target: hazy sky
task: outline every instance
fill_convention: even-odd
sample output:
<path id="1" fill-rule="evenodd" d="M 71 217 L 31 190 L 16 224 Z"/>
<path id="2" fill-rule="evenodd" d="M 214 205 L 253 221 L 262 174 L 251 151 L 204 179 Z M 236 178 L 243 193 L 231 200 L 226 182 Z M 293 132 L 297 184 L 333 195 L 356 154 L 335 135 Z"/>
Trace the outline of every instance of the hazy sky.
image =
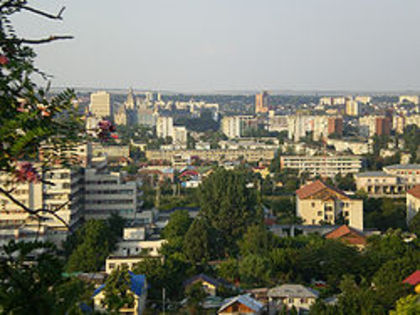
<path id="1" fill-rule="evenodd" d="M 63 22 L 51 21 L 24 14 L 15 19 L 18 31 L 27 37 L 38 37 L 55 33 L 73 34 L 74 40 L 56 43 L 37 48 L 37 66 L 55 76 L 53 86 L 62 86 L 106 88 L 127 88 L 184 91 L 200 91 L 257 89 L 282 90 L 286 89 L 301 90 L 345 89 L 350 90 L 395 90 L 420 89 L 420 0 L 66 0 L 43 0 L 38 2 L 45 8 L 56 12 L 63 3 L 66 7 Z"/>

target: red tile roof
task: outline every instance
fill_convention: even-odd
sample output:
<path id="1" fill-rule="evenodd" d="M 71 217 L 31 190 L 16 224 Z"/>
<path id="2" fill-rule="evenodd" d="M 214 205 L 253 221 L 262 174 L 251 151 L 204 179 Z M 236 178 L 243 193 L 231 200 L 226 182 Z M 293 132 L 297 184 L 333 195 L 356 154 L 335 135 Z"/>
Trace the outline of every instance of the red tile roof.
<path id="1" fill-rule="evenodd" d="M 357 245 L 365 245 L 366 243 L 366 238 L 363 234 L 356 230 L 346 225 L 342 225 L 336 229 L 326 234 L 325 233 L 325 238 L 330 239 L 342 239 L 348 243 L 350 244 Z"/>
<path id="2" fill-rule="evenodd" d="M 296 193 L 299 198 L 300 199 L 304 199 L 309 197 L 327 188 L 332 190 L 341 195 L 346 196 L 345 193 L 338 189 L 334 187 L 332 187 L 319 180 L 316 181 L 302 187 L 296 191 Z"/>
<path id="3" fill-rule="evenodd" d="M 420 185 L 418 185 L 416 186 L 411 189 L 407 191 L 407 193 L 412 195 L 413 196 L 417 198 L 420 198 Z"/>
<path id="4" fill-rule="evenodd" d="M 414 286 L 420 283 L 420 270 L 417 270 L 405 279 L 404 278 L 403 283 L 407 283 Z"/>

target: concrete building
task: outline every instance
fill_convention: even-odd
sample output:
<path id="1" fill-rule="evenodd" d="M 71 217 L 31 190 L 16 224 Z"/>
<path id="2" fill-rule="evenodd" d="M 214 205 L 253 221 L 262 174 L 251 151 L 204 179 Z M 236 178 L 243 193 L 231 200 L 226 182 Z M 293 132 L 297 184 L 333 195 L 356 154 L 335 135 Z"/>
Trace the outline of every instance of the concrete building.
<path id="1" fill-rule="evenodd" d="M 296 142 L 299 142 L 301 138 L 303 138 L 310 132 L 314 131 L 314 116 L 310 116 L 302 115 L 299 114 L 297 115 L 288 116 L 288 122 L 287 120 L 288 128 L 288 138 Z"/>
<path id="2" fill-rule="evenodd" d="M 420 185 L 417 185 L 411 189 L 407 191 L 406 197 L 407 215 L 407 224 L 409 224 L 412 219 L 420 212 Z"/>
<path id="3" fill-rule="evenodd" d="M 173 137 L 174 133 L 173 118 L 171 117 L 164 116 L 160 116 L 157 118 L 156 127 L 156 132 L 158 137 L 163 138 L 169 137 Z"/>
<path id="4" fill-rule="evenodd" d="M 298 170 L 300 174 L 307 173 L 311 176 L 317 176 L 317 175 L 329 177 L 333 177 L 339 173 L 343 175 L 350 173 L 357 173 L 361 170 L 363 161 L 361 157 L 357 156 L 338 156 L 281 156 L 280 161 L 280 165 L 282 169 L 294 169 Z"/>
<path id="5" fill-rule="evenodd" d="M 187 130 L 185 126 L 174 126 L 173 129 L 173 134 L 172 136 L 174 145 L 179 146 L 185 148 L 187 147 Z"/>
<path id="6" fill-rule="evenodd" d="M 370 96 L 356 96 L 355 99 L 356 102 L 361 103 L 366 105 L 371 103 L 372 99 L 372 97 Z"/>
<path id="7" fill-rule="evenodd" d="M 312 304 L 314 304 L 319 295 L 317 291 L 299 284 L 284 284 L 275 288 L 269 289 L 267 295 L 269 299 L 269 314 L 277 314 L 281 312 L 285 306 L 289 310 L 294 307 L 297 311 L 298 315 L 307 312 L 308 312 Z"/>
<path id="8" fill-rule="evenodd" d="M 221 131 L 229 138 L 239 138 L 243 135 L 246 130 L 258 128 L 258 120 L 256 117 L 249 115 L 238 115 L 236 116 L 226 116 L 222 118 L 221 125 Z"/>
<path id="9" fill-rule="evenodd" d="M 402 95 L 400 96 L 399 97 L 399 103 L 412 103 L 416 105 L 420 104 L 419 103 L 419 96 L 415 95 Z"/>
<path id="10" fill-rule="evenodd" d="M 241 159 L 248 162 L 271 161 L 274 157 L 277 150 L 275 149 L 238 150 L 218 149 L 212 150 L 146 150 L 146 158 L 149 160 L 161 160 L 170 161 L 174 165 L 176 160 L 190 161 L 191 157 L 195 156 L 203 160 L 214 161 L 233 161 Z"/>
<path id="11" fill-rule="evenodd" d="M 115 124 L 118 125 L 127 125 L 127 114 L 126 109 L 124 106 L 120 106 L 116 112 L 114 113 L 114 117 L 113 119 Z"/>
<path id="12" fill-rule="evenodd" d="M 112 111 L 110 98 L 110 94 L 105 91 L 98 91 L 100 92 L 92 93 L 90 96 L 90 112 L 99 118 L 112 117 Z"/>
<path id="13" fill-rule="evenodd" d="M 268 124 L 268 131 L 271 132 L 276 132 L 287 131 L 288 129 L 288 121 L 287 116 L 281 115 L 275 115 L 274 111 L 269 111 Z"/>
<path id="14" fill-rule="evenodd" d="M 391 130 L 391 122 L 388 117 L 382 116 L 365 116 L 360 118 L 359 119 L 359 124 L 361 128 L 361 134 L 365 136 L 371 137 L 375 135 L 389 135 Z"/>
<path id="15" fill-rule="evenodd" d="M 369 197 L 379 197 L 400 198 L 404 197 L 406 192 L 420 183 L 420 165 L 416 164 L 408 164 L 406 165 L 393 165 L 384 167 L 383 171 L 367 172 L 356 174 L 355 175 L 356 186 L 358 190 L 362 190 L 368 193 Z"/>
<path id="16" fill-rule="evenodd" d="M 340 117 L 329 117 L 328 120 L 328 135 L 336 134 L 337 135 L 342 136 L 343 132 L 343 119 Z"/>
<path id="17" fill-rule="evenodd" d="M 371 145 L 367 142 L 356 141 L 352 140 L 340 139 L 331 139 L 327 138 L 326 142 L 328 146 L 333 146 L 336 152 L 349 152 L 349 150 L 352 154 L 359 155 L 367 154 L 371 152 Z"/>
<path id="18" fill-rule="evenodd" d="M 359 231 L 363 231 L 363 201 L 361 200 L 351 198 L 343 192 L 334 187 L 329 186 L 319 180 L 318 180 L 300 188 L 296 192 L 297 203 L 296 204 L 296 215 L 302 219 L 304 225 L 319 225 L 323 223 L 336 224 L 340 221 Z"/>
<path id="19" fill-rule="evenodd" d="M 269 109 L 269 96 L 268 92 L 264 91 L 255 95 L 255 112 L 256 114 L 263 113 L 267 113 Z"/>
<path id="20" fill-rule="evenodd" d="M 356 100 L 349 98 L 351 99 L 347 99 L 345 103 L 345 111 L 346 115 L 351 116 L 359 116 L 360 114 L 359 102 Z"/>
<path id="21" fill-rule="evenodd" d="M 138 212 L 140 212 L 142 204 L 140 198 L 142 194 L 141 187 L 141 182 L 137 181 L 126 181 L 121 173 L 108 172 L 106 169 L 92 168 L 85 170 L 85 219 L 106 219 L 113 213 L 117 213 L 122 217 L 128 219 L 135 219 Z"/>

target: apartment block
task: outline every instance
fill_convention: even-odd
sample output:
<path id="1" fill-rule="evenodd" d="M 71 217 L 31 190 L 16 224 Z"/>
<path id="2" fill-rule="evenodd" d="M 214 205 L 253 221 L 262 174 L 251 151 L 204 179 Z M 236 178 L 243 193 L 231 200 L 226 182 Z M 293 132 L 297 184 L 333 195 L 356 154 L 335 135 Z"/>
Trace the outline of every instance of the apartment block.
<path id="1" fill-rule="evenodd" d="M 100 118 L 110 117 L 111 119 L 112 115 L 112 111 L 110 98 L 110 94 L 105 91 L 98 91 L 100 92 L 92 93 L 90 96 L 90 112 L 94 115 Z"/>
<path id="2" fill-rule="evenodd" d="M 138 212 L 140 212 L 142 204 L 140 198 L 142 194 L 141 187 L 141 182 L 137 181 L 126 180 L 121 173 L 110 172 L 103 168 L 91 168 L 85 170 L 85 219 L 106 219 L 113 213 L 119 214 L 122 217 L 128 219 L 135 219 Z"/>
<path id="3" fill-rule="evenodd" d="M 156 132 L 158 137 L 160 138 L 173 137 L 174 132 L 173 127 L 174 129 L 173 122 L 173 118 L 171 117 L 164 116 L 160 116 L 157 118 L 156 127 Z"/>
<path id="4" fill-rule="evenodd" d="M 241 159 L 250 162 L 267 161 L 271 161 L 274 157 L 277 149 L 266 149 L 244 150 L 215 149 L 213 150 L 146 150 L 146 158 L 149 160 L 162 160 L 169 161 L 173 164 L 177 161 L 187 161 L 191 159 L 191 157 L 197 157 L 203 160 L 214 161 L 233 161 Z"/>
<path id="5" fill-rule="evenodd" d="M 333 177 L 338 174 L 345 175 L 351 173 L 351 174 L 360 172 L 364 160 L 358 156 L 336 156 L 281 156 L 280 161 L 280 165 L 282 169 L 294 169 L 298 170 L 300 174 L 307 173 L 311 176 L 317 176 L 317 175 L 329 177 Z"/>
<path id="6" fill-rule="evenodd" d="M 333 224 L 344 223 L 357 230 L 363 231 L 363 201 L 358 199 L 351 198 L 343 192 L 334 187 L 329 186 L 319 180 L 318 180 L 300 188 L 296 192 L 296 197 L 297 201 L 296 206 L 296 215 L 302 219 L 304 225 L 320 225 L 324 223 Z"/>
<path id="7" fill-rule="evenodd" d="M 420 212 L 420 185 L 418 185 L 407 191 L 406 197 L 407 215 L 407 224 L 409 224 L 412 219 Z"/>
<path id="8" fill-rule="evenodd" d="M 420 183 L 420 165 L 416 164 L 409 164 L 405 165 L 392 165 L 384 167 L 382 171 L 366 172 L 355 174 L 356 188 L 367 192 L 370 197 L 379 197 L 400 198 L 404 197 L 406 192 Z"/>
<path id="9" fill-rule="evenodd" d="M 258 120 L 256 117 L 249 115 L 239 115 L 237 116 L 226 116 L 222 118 L 221 125 L 221 131 L 229 138 L 240 138 L 244 133 L 247 129 L 258 128 Z"/>

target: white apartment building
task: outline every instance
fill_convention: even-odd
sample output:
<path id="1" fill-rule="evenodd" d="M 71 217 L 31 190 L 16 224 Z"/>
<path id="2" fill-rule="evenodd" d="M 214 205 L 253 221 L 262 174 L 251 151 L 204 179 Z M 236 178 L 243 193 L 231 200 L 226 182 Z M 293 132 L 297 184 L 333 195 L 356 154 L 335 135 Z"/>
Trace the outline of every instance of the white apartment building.
<path id="1" fill-rule="evenodd" d="M 280 165 L 282 169 L 294 169 L 298 170 L 300 174 L 307 173 L 311 176 L 315 176 L 319 175 L 322 176 L 333 177 L 339 174 L 345 175 L 351 173 L 351 174 L 360 172 L 364 160 L 358 156 L 338 156 L 281 156 L 280 161 Z"/>
<path id="2" fill-rule="evenodd" d="M 269 111 L 268 124 L 268 131 L 272 132 L 276 132 L 287 131 L 288 129 L 288 121 L 287 116 L 277 115 L 275 115 L 274 111 Z"/>
<path id="3" fill-rule="evenodd" d="M 367 142 L 356 141 L 337 139 L 329 139 L 328 137 L 326 141 L 328 146 L 333 146 L 336 152 L 346 152 L 350 151 L 354 154 L 356 155 L 360 155 L 367 154 L 371 152 L 371 145 Z"/>
<path id="4" fill-rule="evenodd" d="M 9 189 L 13 189 L 12 194 L 17 200 L 32 210 L 46 209 L 55 211 L 56 215 L 63 220 L 65 224 L 56 217 L 51 214 L 44 212 L 39 213 L 42 217 L 41 226 L 50 241 L 54 242 L 58 245 L 66 238 L 69 232 L 67 225 L 72 229 L 76 228 L 79 224 L 83 214 L 83 169 L 78 167 L 70 168 L 54 168 L 41 175 L 45 182 L 29 183 L 13 183 L 9 175 L 4 174 L 0 176 L 0 185 L 4 188 Z M 2 213 L 0 217 L 0 223 L 1 229 L 9 230 L 14 229 L 17 231 L 32 230 L 35 232 L 39 223 L 38 219 L 29 215 L 26 211 L 2 194 L 0 194 L 0 205 Z"/>
<path id="5" fill-rule="evenodd" d="M 237 138 L 241 137 L 241 120 L 240 116 L 227 116 L 222 118 L 221 125 L 221 130 L 227 137 L 231 139 L 233 138 Z"/>
<path id="6" fill-rule="evenodd" d="M 171 117 L 164 116 L 160 116 L 157 118 L 156 127 L 156 132 L 158 137 L 160 138 L 173 137 L 174 133 L 173 118 Z"/>
<path id="7" fill-rule="evenodd" d="M 90 112 L 96 116 L 100 118 L 108 117 L 112 117 L 112 111 L 110 98 L 110 94 L 105 91 L 98 91 L 100 92 L 92 93 L 90 96 Z"/>
<path id="8" fill-rule="evenodd" d="M 117 173 L 109 172 L 103 169 L 90 168 L 85 170 L 85 219 L 105 219 L 113 213 L 117 213 L 122 217 L 128 219 L 135 219 L 136 215 L 141 210 L 141 202 L 140 198 L 142 194 L 140 188 L 142 184 L 138 181 L 126 181 L 121 173 Z"/>
<path id="9" fill-rule="evenodd" d="M 420 104 L 419 103 L 419 96 L 415 95 L 402 95 L 400 96 L 399 97 L 399 103 L 403 103 L 405 102 L 412 103 L 416 105 Z"/>
<path id="10" fill-rule="evenodd" d="M 185 126 L 174 126 L 173 129 L 173 137 L 172 135 L 173 140 L 173 144 L 177 146 L 184 147 L 186 148 L 187 144 L 187 130 Z"/>
<path id="11" fill-rule="evenodd" d="M 346 115 L 351 116 L 359 116 L 360 114 L 360 106 L 358 101 L 353 99 L 348 99 L 346 100 L 345 109 Z"/>
<path id="12" fill-rule="evenodd" d="M 407 191 L 406 197 L 407 215 L 407 223 L 409 224 L 412 219 L 420 212 L 420 185 L 418 185 Z"/>
<path id="13" fill-rule="evenodd" d="M 370 96 L 356 96 L 355 99 L 355 101 L 366 105 L 366 104 L 370 104 L 372 100 L 372 97 Z"/>
<path id="14" fill-rule="evenodd" d="M 342 218 L 345 224 L 360 231 L 363 231 L 363 201 L 358 199 L 351 198 L 343 192 L 334 187 L 329 186 L 319 180 L 318 180 L 300 188 L 296 192 L 296 215 L 302 219 L 304 225 L 319 225 L 326 223 L 333 225 Z"/>
<path id="15" fill-rule="evenodd" d="M 307 133 L 313 131 L 314 127 L 314 117 L 312 116 L 298 115 L 291 115 L 293 116 L 288 116 L 288 137 L 290 140 L 294 140 L 295 142 L 299 142 L 301 138 L 306 137 Z"/>

